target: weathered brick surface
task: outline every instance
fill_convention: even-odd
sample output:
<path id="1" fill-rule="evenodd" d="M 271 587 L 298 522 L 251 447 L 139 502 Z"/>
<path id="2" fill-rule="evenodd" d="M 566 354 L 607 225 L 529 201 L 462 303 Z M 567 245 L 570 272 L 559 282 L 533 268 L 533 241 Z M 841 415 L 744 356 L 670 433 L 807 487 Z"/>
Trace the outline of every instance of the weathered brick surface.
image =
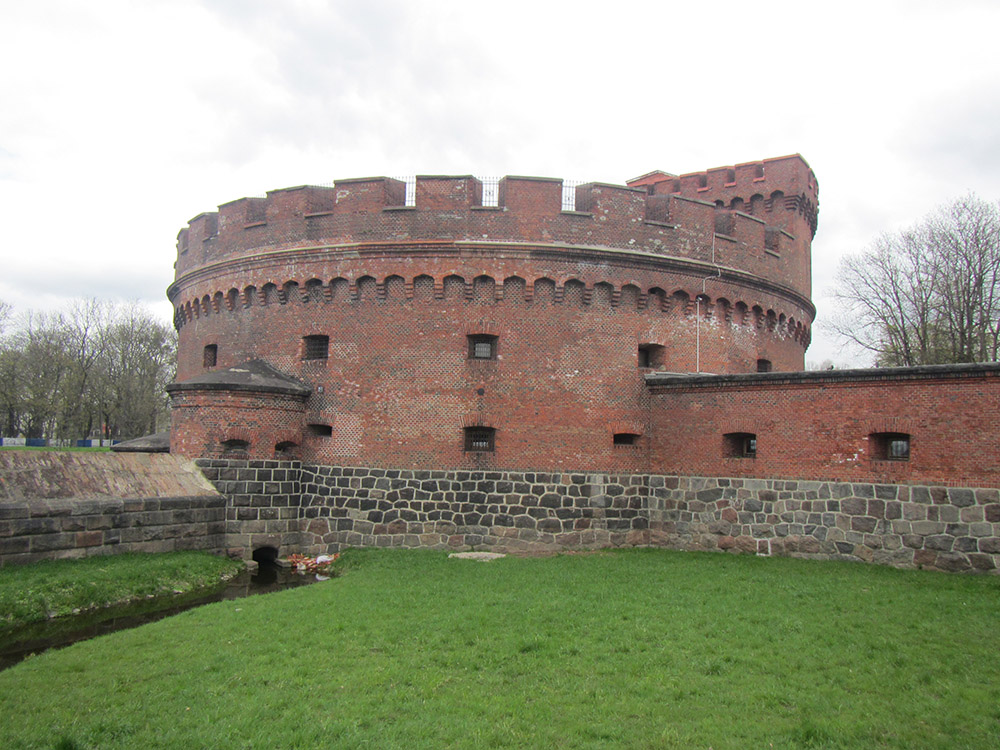
<path id="1" fill-rule="evenodd" d="M 697 175 L 674 184 L 656 180 L 632 187 L 593 184 L 577 188 L 577 211 L 560 210 L 560 181 L 508 177 L 501 183 L 499 207 L 480 206 L 481 186 L 474 178 L 418 177 L 415 207 L 402 207 L 401 183 L 384 179 L 343 181 L 335 187 L 273 191 L 267 198 L 236 201 L 195 219 L 179 237 L 176 281 L 169 291 L 179 329 L 178 379 L 182 382 L 205 372 L 204 347 L 217 346 L 216 370 L 258 358 L 313 387 L 303 413 L 260 397 L 206 393 L 175 396 L 172 451 L 193 457 L 221 455 L 220 443 L 236 435 L 248 435 L 250 458 L 272 458 L 280 440 L 295 442 L 299 459 L 318 463 L 466 469 L 574 469 L 629 472 L 648 470 L 648 399 L 637 354 L 640 344 L 657 345 L 653 368 L 678 371 L 750 372 L 765 358 L 778 370 L 801 369 L 814 311 L 809 296 L 809 247 L 815 226 L 816 182 L 804 160 L 793 157 L 734 167 L 732 183 L 719 183 L 714 172 L 704 173 L 706 191 Z M 488 455 L 463 452 L 463 428 L 474 425 L 496 428 L 496 450 Z M 469 359 L 468 335 L 497 336 L 496 360 Z M 329 336 L 329 358 L 304 360 L 303 336 Z M 635 446 L 614 446 L 613 434 L 624 432 L 642 436 Z M 330 434 L 316 434 L 308 425 L 324 425 Z"/>
<path id="2" fill-rule="evenodd" d="M 949 505 L 953 511 L 980 503 L 978 497 L 996 497 L 996 489 L 971 490 L 967 487 L 996 488 L 1000 483 L 1000 464 L 990 458 L 1000 439 L 1000 366 L 973 365 L 738 376 L 719 378 L 660 379 L 651 384 L 650 433 L 650 466 L 655 472 L 716 476 L 861 481 L 868 497 L 893 500 L 906 484 L 941 485 L 933 489 L 914 487 L 914 501 Z M 903 461 L 881 460 L 873 453 L 872 433 L 902 433 L 910 436 L 910 459 Z M 756 434 L 756 457 L 748 458 L 727 456 L 726 433 Z"/>

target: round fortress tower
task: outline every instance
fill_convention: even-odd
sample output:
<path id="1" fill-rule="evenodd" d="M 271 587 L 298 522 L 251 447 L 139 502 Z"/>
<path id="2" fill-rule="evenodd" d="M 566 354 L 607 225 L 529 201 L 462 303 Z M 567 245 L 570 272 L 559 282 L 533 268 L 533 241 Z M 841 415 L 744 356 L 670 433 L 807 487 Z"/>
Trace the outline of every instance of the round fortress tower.
<path id="1" fill-rule="evenodd" d="M 651 371 L 727 373 L 801 369 L 815 311 L 810 300 L 810 244 L 817 225 L 818 187 L 812 171 L 799 155 L 676 176 L 654 171 L 623 186 L 594 183 L 577 186 L 573 210 L 564 210 L 562 180 L 507 176 L 497 185 L 497 205 L 482 206 L 483 185 L 472 176 L 417 176 L 413 205 L 407 205 L 404 182 L 383 177 L 337 181 L 333 187 L 298 187 L 235 201 L 194 219 L 179 234 L 175 281 L 168 290 L 179 335 L 177 382 L 170 387 L 173 405 L 171 451 L 194 457 L 295 458 L 313 463 L 388 467 L 643 471 L 650 419 L 643 375 Z"/>

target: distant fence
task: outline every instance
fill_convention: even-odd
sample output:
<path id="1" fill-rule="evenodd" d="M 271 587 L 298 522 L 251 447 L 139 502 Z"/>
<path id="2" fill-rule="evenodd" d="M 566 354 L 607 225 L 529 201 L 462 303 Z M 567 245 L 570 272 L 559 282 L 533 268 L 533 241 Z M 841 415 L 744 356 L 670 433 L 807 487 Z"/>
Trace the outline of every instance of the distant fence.
<path id="1" fill-rule="evenodd" d="M 9 447 L 19 446 L 24 447 L 109 447 L 122 441 L 106 439 L 57 439 L 10 437 L 0 437 L 0 446 Z"/>

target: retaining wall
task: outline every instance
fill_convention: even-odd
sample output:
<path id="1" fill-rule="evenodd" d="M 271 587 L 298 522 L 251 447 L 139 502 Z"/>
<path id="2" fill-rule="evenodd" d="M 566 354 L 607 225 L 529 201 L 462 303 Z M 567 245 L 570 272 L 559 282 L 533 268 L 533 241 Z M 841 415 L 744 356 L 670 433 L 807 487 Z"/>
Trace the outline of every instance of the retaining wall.
<path id="1" fill-rule="evenodd" d="M 211 496 L 123 499 L 114 498 L 41 500 L 14 502 L 0 502 L 0 565 L 34 562 L 45 559 L 75 558 L 124 552 L 143 552 L 154 553 L 193 549 L 223 552 L 226 546 L 225 525 L 226 499 L 220 495 Z"/>
<path id="2" fill-rule="evenodd" d="M 628 474 L 418 470 L 324 466 L 274 461 L 235 461 L 219 459 L 198 462 L 230 500 L 228 528 L 230 551 L 246 553 L 265 545 L 312 554 L 337 551 L 345 547 L 425 547 L 443 549 L 490 549 L 539 553 L 581 548 L 646 546 L 848 560 L 955 571 L 997 571 L 1000 566 L 1000 491 L 993 488 Z"/>
<path id="3" fill-rule="evenodd" d="M 488 549 L 530 553 L 607 547 L 646 546 L 862 561 L 906 567 L 997 573 L 1000 568 L 1000 489 L 911 484 L 675 476 L 634 473 L 414 470 L 316 465 L 290 461 L 206 459 L 197 462 L 204 477 L 185 461 L 174 464 L 187 482 L 211 480 L 217 489 L 186 496 L 127 498 L 11 498 L 9 474 L 0 473 L 0 563 L 26 562 L 53 557 L 78 557 L 129 550 L 155 552 L 177 549 L 203 549 L 247 556 L 258 547 L 273 546 L 282 554 L 335 552 L 347 547 L 423 547 L 443 549 Z"/>
<path id="4" fill-rule="evenodd" d="M 225 519 L 227 499 L 218 493 L 190 461 L 164 454 L 63 453 L 57 452 L 5 451 L 0 454 L 0 565 L 58 558 L 73 558 L 130 551 L 163 552 L 184 549 L 204 549 L 219 553 L 225 549 Z"/>

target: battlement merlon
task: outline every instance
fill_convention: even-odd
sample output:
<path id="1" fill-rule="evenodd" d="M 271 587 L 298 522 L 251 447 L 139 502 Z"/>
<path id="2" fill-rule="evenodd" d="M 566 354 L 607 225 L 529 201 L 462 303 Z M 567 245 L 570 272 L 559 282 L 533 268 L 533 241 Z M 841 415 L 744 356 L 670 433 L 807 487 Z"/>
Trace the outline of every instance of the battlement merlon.
<path id="1" fill-rule="evenodd" d="M 724 263 L 782 282 L 809 295 L 809 249 L 815 224 L 816 179 L 802 157 L 790 156 L 678 177 L 653 172 L 627 186 L 595 182 L 575 186 L 573 210 L 564 210 L 562 179 L 520 176 L 503 176 L 497 187 L 497 206 L 484 206 L 482 181 L 470 175 L 417 175 L 414 205 L 406 205 L 406 183 L 387 177 L 340 179 L 332 187 L 302 186 L 269 191 L 264 198 L 244 198 L 221 205 L 217 212 L 199 214 L 178 235 L 177 279 L 210 263 L 274 250 L 384 242 L 398 244 L 430 240 L 523 242 L 617 248 Z"/>

